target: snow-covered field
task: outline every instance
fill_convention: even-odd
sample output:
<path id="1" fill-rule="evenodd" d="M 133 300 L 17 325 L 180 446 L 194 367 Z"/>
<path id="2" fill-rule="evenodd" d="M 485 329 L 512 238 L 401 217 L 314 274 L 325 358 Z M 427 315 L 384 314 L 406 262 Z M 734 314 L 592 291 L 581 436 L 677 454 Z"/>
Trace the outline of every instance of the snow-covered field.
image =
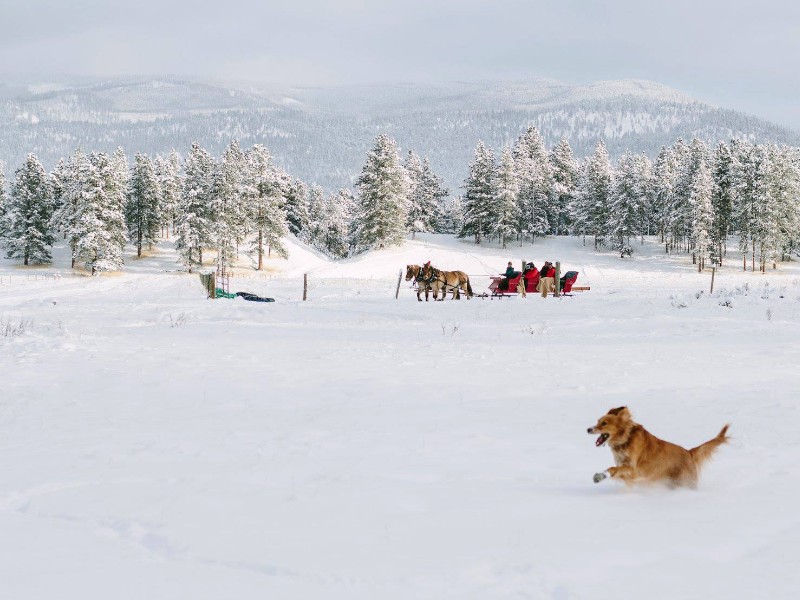
<path id="1" fill-rule="evenodd" d="M 129 258 L 125 273 L 92 278 L 70 274 L 61 248 L 53 268 L 23 270 L 4 260 L 0 265 L 0 597 L 12 599 L 454 599 L 793 598 L 797 595 L 800 485 L 795 469 L 799 454 L 800 269 L 795 262 L 765 274 L 742 273 L 738 254 L 717 274 L 714 295 L 709 296 L 710 273 L 698 274 L 685 256 L 667 257 L 655 240 L 638 247 L 633 261 L 595 252 L 574 237 L 501 250 L 437 235 L 340 263 L 331 263 L 294 242 L 289 262 L 269 261 L 272 276 L 234 277 L 231 288 L 275 296 L 276 304 L 206 299 L 196 275 L 178 273 L 168 243 L 144 259 Z M 690 448 L 710 438 L 728 421 L 734 439 L 707 468 L 698 490 L 626 489 L 612 481 L 592 484 L 592 474 L 613 464 L 608 448 L 597 449 L 586 430 L 608 408 L 625 404 L 652 433 Z M 569 297 L 419 303 L 405 282 L 394 300 L 398 269 L 425 260 L 470 272 L 477 292 L 510 260 L 559 260 L 593 290 Z M 301 302 L 303 272 L 310 273 L 309 302 Z"/>

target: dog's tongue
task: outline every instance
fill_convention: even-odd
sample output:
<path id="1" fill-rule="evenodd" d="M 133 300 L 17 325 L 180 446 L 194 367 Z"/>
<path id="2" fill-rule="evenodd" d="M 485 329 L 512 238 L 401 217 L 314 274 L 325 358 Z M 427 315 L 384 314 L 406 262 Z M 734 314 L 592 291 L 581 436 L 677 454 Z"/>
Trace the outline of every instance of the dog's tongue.
<path id="1" fill-rule="evenodd" d="M 605 433 L 603 433 L 597 438 L 596 442 L 596 446 L 599 447 L 603 445 L 606 441 L 609 436 Z"/>

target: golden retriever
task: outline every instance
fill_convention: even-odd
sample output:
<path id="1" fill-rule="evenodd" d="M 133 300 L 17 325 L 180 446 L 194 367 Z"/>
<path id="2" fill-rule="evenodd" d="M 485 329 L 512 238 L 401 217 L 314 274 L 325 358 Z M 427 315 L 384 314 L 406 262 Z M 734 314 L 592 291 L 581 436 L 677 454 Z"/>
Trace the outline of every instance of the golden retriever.
<path id="1" fill-rule="evenodd" d="M 663 482 L 672 487 L 684 486 L 692 488 L 696 487 L 700 468 L 711 457 L 718 447 L 728 441 L 727 432 L 729 425 L 725 425 L 716 437 L 690 450 L 660 439 L 651 434 L 641 425 L 633 421 L 627 406 L 609 410 L 607 414 L 601 417 L 595 426 L 588 428 L 588 434 L 600 434 L 596 442 L 596 446 L 601 446 L 608 442 L 616 464 L 605 471 L 594 475 L 594 482 L 598 483 L 609 476 L 623 481 L 627 484 Z"/>

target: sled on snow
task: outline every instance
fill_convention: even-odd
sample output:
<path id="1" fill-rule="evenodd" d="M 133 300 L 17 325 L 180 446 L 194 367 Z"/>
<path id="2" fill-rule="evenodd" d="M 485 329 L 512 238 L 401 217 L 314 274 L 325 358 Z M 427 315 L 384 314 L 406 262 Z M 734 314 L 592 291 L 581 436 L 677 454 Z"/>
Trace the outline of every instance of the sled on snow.
<path id="1" fill-rule="evenodd" d="M 538 270 L 533 272 L 520 273 L 514 277 L 508 278 L 501 276 L 492 276 L 489 288 L 492 297 L 503 297 L 521 294 L 522 284 L 526 293 L 537 293 L 537 289 L 540 279 L 540 275 Z M 578 277 L 578 271 L 567 271 L 560 279 L 560 292 L 564 295 L 571 295 L 570 292 L 575 291 L 587 291 L 591 289 L 587 286 L 581 287 L 574 287 Z"/>

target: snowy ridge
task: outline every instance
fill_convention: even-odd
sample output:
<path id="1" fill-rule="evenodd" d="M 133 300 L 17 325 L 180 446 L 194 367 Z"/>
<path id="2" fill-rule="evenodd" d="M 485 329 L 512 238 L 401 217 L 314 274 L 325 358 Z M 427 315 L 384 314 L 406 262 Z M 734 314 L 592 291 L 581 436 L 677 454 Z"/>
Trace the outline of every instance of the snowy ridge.
<path id="1" fill-rule="evenodd" d="M 246 146 L 263 142 L 289 173 L 332 190 L 350 186 L 361 168 L 367 149 L 378 134 L 387 133 L 396 139 L 402 151 L 410 149 L 430 158 L 433 169 L 444 177 L 449 188 L 455 192 L 463 182 L 475 144 L 480 139 L 497 149 L 514 140 L 529 125 L 537 125 L 549 147 L 567 136 L 577 157 L 589 155 L 598 139 L 604 139 L 613 158 L 627 149 L 655 156 L 659 148 L 679 138 L 698 137 L 712 143 L 736 136 L 758 142 L 769 141 L 800 146 L 800 133 L 748 115 L 698 102 L 678 91 L 653 82 L 637 80 L 602 81 L 584 85 L 569 85 L 546 79 L 504 82 L 448 83 L 437 85 L 409 84 L 312 88 L 233 86 L 187 80 L 135 79 L 111 81 L 21 82 L 0 86 L 0 125 L 5 133 L 0 141 L 0 161 L 17 166 L 28 152 L 36 153 L 48 169 L 78 146 L 88 150 L 111 151 L 121 144 L 127 152 L 167 153 L 173 148 L 184 154 L 195 140 L 218 155 L 233 137 Z"/>

